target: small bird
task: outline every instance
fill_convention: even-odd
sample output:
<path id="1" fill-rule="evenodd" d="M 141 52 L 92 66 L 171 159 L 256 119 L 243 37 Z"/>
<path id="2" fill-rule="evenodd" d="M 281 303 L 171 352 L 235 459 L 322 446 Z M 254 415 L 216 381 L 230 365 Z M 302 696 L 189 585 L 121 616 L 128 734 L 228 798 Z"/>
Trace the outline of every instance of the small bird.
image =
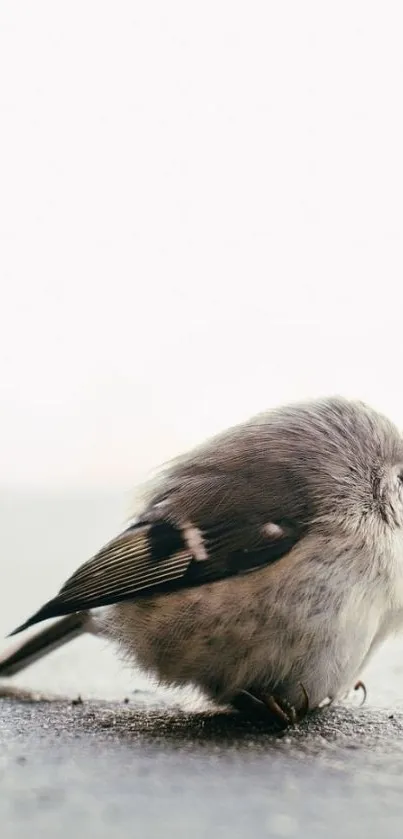
<path id="1" fill-rule="evenodd" d="M 261 414 L 217 436 L 169 465 L 145 495 L 142 513 L 120 534 L 75 572 L 56 595 L 12 634 L 47 619 L 63 617 L 4 656 L 0 663 L 0 676 L 10 675 L 81 632 L 99 632 L 118 642 L 122 654 L 166 684 L 196 686 L 214 701 L 251 714 L 265 709 L 284 726 L 297 721 L 309 710 L 344 697 L 355 684 L 373 652 L 390 635 L 403 626 L 403 438 L 390 420 L 361 402 L 334 397 L 295 404 Z"/>

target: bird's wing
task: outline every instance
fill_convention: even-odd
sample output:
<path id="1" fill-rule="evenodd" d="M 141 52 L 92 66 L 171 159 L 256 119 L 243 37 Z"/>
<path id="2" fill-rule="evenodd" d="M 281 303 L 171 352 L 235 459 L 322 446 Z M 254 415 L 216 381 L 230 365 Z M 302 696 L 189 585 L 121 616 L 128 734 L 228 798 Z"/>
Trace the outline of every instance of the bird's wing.
<path id="1" fill-rule="evenodd" d="M 211 540 L 208 532 L 203 531 L 203 542 L 207 547 L 202 559 L 186 537 L 186 531 L 165 521 L 136 523 L 110 542 L 91 559 L 82 565 L 63 586 L 58 594 L 11 634 L 15 634 L 43 620 L 93 608 L 184 589 L 252 571 L 277 560 L 287 553 L 298 540 L 300 535 L 296 527 L 275 525 L 267 529 L 267 537 L 252 540 L 250 549 L 240 542 L 241 548 L 237 546 L 236 534 L 229 524 L 223 525 L 218 536 L 216 528 Z"/>

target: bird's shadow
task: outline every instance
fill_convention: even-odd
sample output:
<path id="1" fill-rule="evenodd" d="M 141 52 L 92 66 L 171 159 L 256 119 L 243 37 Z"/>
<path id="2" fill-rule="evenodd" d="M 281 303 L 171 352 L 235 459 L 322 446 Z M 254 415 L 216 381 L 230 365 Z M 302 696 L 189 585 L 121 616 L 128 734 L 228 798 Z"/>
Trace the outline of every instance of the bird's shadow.
<path id="1" fill-rule="evenodd" d="M 196 746 L 200 747 L 241 748 L 267 749 L 268 746 L 297 745 L 308 740 L 312 741 L 328 742 L 356 737 L 358 731 L 362 734 L 367 731 L 366 714 L 357 710 L 341 707 L 327 708 L 311 712 L 298 724 L 283 729 L 271 716 L 252 718 L 238 712 L 214 710 L 189 712 L 180 707 L 151 708 L 132 702 L 125 706 L 100 703 L 86 703 L 74 706 L 75 727 L 99 737 L 127 743 L 137 742 L 176 747 Z"/>

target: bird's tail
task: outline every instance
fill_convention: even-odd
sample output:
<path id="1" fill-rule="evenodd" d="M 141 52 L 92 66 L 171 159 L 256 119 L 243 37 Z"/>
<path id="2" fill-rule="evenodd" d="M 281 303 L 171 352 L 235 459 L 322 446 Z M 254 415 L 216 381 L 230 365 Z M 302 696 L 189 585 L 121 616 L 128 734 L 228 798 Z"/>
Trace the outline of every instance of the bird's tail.
<path id="1" fill-rule="evenodd" d="M 0 657 L 0 677 L 11 677 L 43 657 L 77 637 L 85 633 L 94 634 L 93 623 L 89 611 L 82 611 L 71 614 L 56 621 L 51 625 L 32 635 L 24 641 L 15 644 Z"/>

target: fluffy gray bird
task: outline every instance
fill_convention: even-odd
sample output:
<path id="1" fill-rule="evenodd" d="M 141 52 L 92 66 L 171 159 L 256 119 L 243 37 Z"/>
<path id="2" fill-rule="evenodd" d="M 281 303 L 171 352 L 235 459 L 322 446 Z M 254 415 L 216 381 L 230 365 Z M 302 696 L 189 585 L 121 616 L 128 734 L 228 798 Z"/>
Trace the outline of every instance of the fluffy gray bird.
<path id="1" fill-rule="evenodd" d="M 266 707 L 284 723 L 293 721 L 307 710 L 342 697 L 352 688 L 376 647 L 403 623 L 403 440 L 393 423 L 361 402 L 330 398 L 287 407 L 262 414 L 210 440 L 169 467 L 147 497 L 141 517 L 75 572 L 56 596 L 14 632 L 22 631 L 41 620 L 67 615 L 5 656 L 0 664 L 0 675 L 10 675 L 82 631 L 102 632 L 119 643 L 123 653 L 166 684 L 197 686 L 213 700 L 247 710 Z"/>

